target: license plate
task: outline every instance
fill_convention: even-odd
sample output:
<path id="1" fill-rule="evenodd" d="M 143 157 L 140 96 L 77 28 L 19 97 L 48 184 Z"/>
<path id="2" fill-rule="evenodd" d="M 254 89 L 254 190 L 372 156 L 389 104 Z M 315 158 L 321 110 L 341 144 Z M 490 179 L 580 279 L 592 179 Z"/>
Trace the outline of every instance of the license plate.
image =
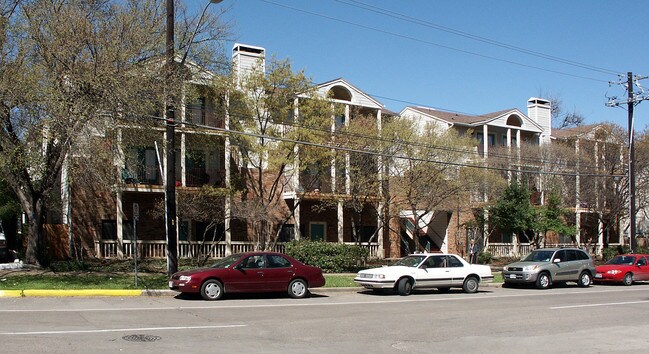
<path id="1" fill-rule="evenodd" d="M 602 274 L 601 273 L 597 273 L 595 276 L 595 278 L 602 278 Z"/>
<path id="2" fill-rule="evenodd" d="M 516 274 L 511 274 L 510 273 L 509 278 L 514 279 L 516 279 Z"/>
<path id="3" fill-rule="evenodd" d="M 169 288 L 172 288 L 173 286 L 173 281 L 169 281 Z"/>

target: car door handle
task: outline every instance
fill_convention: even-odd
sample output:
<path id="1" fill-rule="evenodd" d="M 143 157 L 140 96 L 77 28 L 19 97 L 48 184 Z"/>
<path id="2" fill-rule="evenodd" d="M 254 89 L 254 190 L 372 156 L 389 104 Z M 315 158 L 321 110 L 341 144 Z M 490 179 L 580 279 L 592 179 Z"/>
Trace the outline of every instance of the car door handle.
<path id="1" fill-rule="evenodd" d="M 264 276 L 264 272 L 260 271 L 258 271 L 257 274 L 263 276 Z"/>

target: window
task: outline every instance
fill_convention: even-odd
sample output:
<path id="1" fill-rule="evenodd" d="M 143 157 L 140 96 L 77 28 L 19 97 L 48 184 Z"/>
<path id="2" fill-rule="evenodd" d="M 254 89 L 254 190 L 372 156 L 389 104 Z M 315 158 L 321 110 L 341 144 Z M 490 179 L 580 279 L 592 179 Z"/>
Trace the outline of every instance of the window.
<path id="1" fill-rule="evenodd" d="M 291 262 L 287 259 L 281 256 L 277 255 L 269 255 L 268 257 L 267 255 L 268 264 L 268 268 L 285 268 L 290 267 L 292 266 Z"/>
<path id="2" fill-rule="evenodd" d="M 247 268 L 251 269 L 258 268 L 264 268 L 265 266 L 264 256 L 262 255 L 254 255 L 249 257 L 242 261 L 243 268 Z"/>
<path id="3" fill-rule="evenodd" d="M 646 263 L 646 259 L 644 258 L 640 258 L 637 263 L 637 266 L 644 266 L 648 263 Z"/>
<path id="4" fill-rule="evenodd" d="M 463 267 L 463 263 L 454 256 L 446 256 L 448 260 L 447 266 L 450 267 Z"/>
<path id="5" fill-rule="evenodd" d="M 577 251 L 576 250 L 578 259 L 583 260 L 589 260 L 590 258 L 587 253 L 586 253 L 583 251 Z"/>
<path id="6" fill-rule="evenodd" d="M 554 257 L 553 260 L 553 261 L 558 260 L 561 262 L 565 262 L 566 260 L 566 252 L 565 250 L 561 250 L 556 252 Z"/>
<path id="7" fill-rule="evenodd" d="M 496 138 L 494 134 L 488 134 L 488 145 L 490 146 L 494 146 L 496 141 Z M 483 133 L 476 133 L 476 137 L 478 141 L 482 144 L 483 142 L 483 137 L 484 137 Z"/>
<path id="8" fill-rule="evenodd" d="M 314 241 L 322 241 L 326 240 L 326 223 L 324 222 L 310 222 L 309 225 L 309 235 L 311 240 Z"/>
<path id="9" fill-rule="evenodd" d="M 290 224 L 284 224 L 286 225 L 282 225 L 279 235 L 279 237 L 278 241 L 281 242 L 289 242 L 295 239 L 295 229 L 294 225 Z"/>
<path id="10" fill-rule="evenodd" d="M 116 220 L 102 220 L 102 231 L 101 236 L 102 240 L 116 240 L 117 238 L 117 227 Z"/>

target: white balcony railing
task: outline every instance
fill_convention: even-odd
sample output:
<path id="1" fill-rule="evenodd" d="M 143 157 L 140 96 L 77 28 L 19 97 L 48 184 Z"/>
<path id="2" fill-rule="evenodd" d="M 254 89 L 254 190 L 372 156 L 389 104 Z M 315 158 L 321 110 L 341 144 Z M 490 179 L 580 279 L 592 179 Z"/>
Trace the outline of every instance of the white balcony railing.
<path id="1" fill-rule="evenodd" d="M 226 256 L 226 246 L 225 242 L 208 242 L 202 243 L 196 242 L 178 241 L 178 258 L 185 258 L 201 257 L 220 258 Z M 130 240 L 124 240 L 121 245 L 115 240 L 102 240 L 95 242 L 95 250 L 97 258 L 113 258 L 122 257 L 131 258 L 134 256 L 135 246 L 134 242 Z M 166 258 L 166 241 L 162 240 L 137 240 L 137 252 L 138 258 Z M 255 250 L 255 246 L 254 242 L 238 241 L 231 242 L 232 253 L 250 252 Z M 378 250 L 378 243 L 374 242 L 368 244 L 363 242 L 362 246 L 369 249 L 371 257 L 376 257 Z M 284 253 L 285 249 L 284 243 L 277 243 L 273 249 L 273 251 Z M 345 244 L 354 245 L 355 243 L 350 242 Z"/>

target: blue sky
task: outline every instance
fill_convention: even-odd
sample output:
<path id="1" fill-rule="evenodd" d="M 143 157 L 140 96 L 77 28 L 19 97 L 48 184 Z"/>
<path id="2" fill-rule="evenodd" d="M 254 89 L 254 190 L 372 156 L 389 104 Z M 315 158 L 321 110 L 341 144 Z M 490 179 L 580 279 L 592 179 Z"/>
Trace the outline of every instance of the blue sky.
<path id="1" fill-rule="evenodd" d="M 223 16 L 233 24 L 234 41 L 266 48 L 268 55 L 290 60 L 295 69 L 303 69 L 317 84 L 341 77 L 397 112 L 407 105 L 418 105 L 471 114 L 482 114 L 513 108 L 526 112 L 526 99 L 548 93 L 561 98 L 564 111 L 576 111 L 585 117 L 588 124 L 609 121 L 627 127 L 626 110 L 606 107 L 607 96 L 625 96 L 624 87 L 608 85 L 608 81 L 618 81 L 617 72 L 625 77 L 627 71 L 649 76 L 649 50 L 646 36 L 649 1 L 559 0 L 534 1 L 508 0 L 490 1 L 476 0 L 435 1 L 431 0 L 224 0 L 219 6 L 230 10 Z M 649 122 L 649 100 L 635 108 L 636 130 L 643 129 Z M 391 17 L 362 8 L 364 4 L 391 12 Z M 560 59 L 551 60 L 523 53 L 532 51 Z M 502 45 L 515 46 L 517 50 L 506 49 Z M 649 79 L 640 82 L 649 88 Z M 568 65 L 564 61 L 574 62 L 578 65 Z M 487 43 L 497 41 L 500 46 Z"/>

